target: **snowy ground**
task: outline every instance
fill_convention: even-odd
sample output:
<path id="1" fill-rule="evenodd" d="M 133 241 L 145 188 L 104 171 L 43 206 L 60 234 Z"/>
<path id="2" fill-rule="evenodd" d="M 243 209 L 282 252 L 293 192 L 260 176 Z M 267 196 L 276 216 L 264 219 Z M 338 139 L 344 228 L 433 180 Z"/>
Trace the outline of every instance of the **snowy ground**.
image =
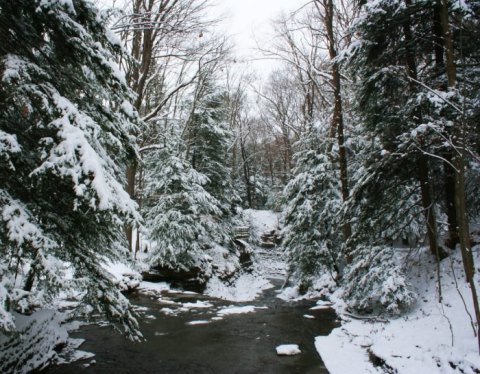
<path id="1" fill-rule="evenodd" d="M 260 240 L 261 235 L 263 234 L 279 228 L 279 218 L 278 214 L 270 210 L 259 210 L 247 209 L 242 212 L 244 221 L 250 226 L 251 230 L 251 234 L 255 240 Z"/>
<path id="2" fill-rule="evenodd" d="M 408 314 L 397 319 L 358 320 L 345 313 L 341 301 L 334 297 L 335 307 L 343 320 L 342 326 L 334 330 L 329 336 L 316 338 L 316 347 L 326 366 L 332 374 L 379 373 L 417 374 L 432 373 L 480 373 L 480 359 L 477 342 L 472 328 L 470 315 L 474 316 L 469 287 L 464 278 L 460 254 L 458 250 L 441 263 L 441 277 L 443 301 L 439 301 L 435 263 L 425 248 L 409 257 L 410 277 L 417 291 L 418 299 L 416 307 Z M 479 249 L 478 245 L 475 252 L 477 265 L 479 263 Z"/>

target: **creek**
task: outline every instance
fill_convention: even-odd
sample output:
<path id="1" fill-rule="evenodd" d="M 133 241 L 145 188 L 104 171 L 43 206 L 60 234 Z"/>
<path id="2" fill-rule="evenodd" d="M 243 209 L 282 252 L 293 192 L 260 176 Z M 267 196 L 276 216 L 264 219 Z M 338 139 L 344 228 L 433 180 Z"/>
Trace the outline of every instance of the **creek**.
<path id="1" fill-rule="evenodd" d="M 197 374 L 210 373 L 276 373 L 328 373 L 323 364 L 314 346 L 314 336 L 326 335 L 338 325 L 335 312 L 330 309 L 310 310 L 315 303 L 311 301 L 287 302 L 276 297 L 280 282 L 273 280 L 274 288 L 264 291 L 254 302 L 244 303 L 235 303 L 198 294 L 169 291 L 160 298 L 139 293 L 130 295 L 131 302 L 139 307 L 142 317 L 140 323 L 141 330 L 146 340 L 140 343 L 132 343 L 109 327 L 101 327 L 95 324 L 84 326 L 72 336 L 85 339 L 81 349 L 95 354 L 94 358 L 76 361 L 70 364 L 50 367 L 46 373 L 193 373 Z M 254 312 L 242 314 L 230 314 L 219 317 L 218 311 L 229 306 L 244 306 L 247 305 L 258 307 Z M 277 356 L 275 348 L 281 344 L 298 344 L 302 352 L 295 356 Z M 210 307 L 189 308 L 179 312 L 170 307 L 174 305 L 190 305 L 199 301 L 200 305 L 211 304 Z M 169 310 L 174 310 L 169 314 L 165 314 Z M 171 303 L 166 305 L 165 300 Z"/>

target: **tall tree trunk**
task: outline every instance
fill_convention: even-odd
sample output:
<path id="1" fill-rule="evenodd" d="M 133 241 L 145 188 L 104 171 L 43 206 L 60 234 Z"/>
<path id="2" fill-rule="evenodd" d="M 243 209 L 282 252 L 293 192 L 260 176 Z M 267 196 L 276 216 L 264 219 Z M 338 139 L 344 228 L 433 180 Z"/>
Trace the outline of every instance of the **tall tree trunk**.
<path id="1" fill-rule="evenodd" d="M 428 162 L 426 155 L 420 155 L 417 162 L 418 176 L 421 188 L 421 193 L 422 205 L 427 225 L 427 235 L 428 237 L 430 250 L 435 257 L 439 260 L 444 256 L 440 252 L 438 244 L 437 231 L 437 224 L 433 209 L 434 205 L 433 194 L 433 190 L 430 181 Z"/>
<path id="2" fill-rule="evenodd" d="M 248 162 L 248 157 L 246 153 L 245 145 L 243 140 L 240 140 L 240 147 L 242 159 L 243 167 L 243 171 L 246 191 L 246 195 L 249 208 L 253 208 L 252 188 L 250 178 L 250 170 Z"/>
<path id="3" fill-rule="evenodd" d="M 132 46 L 132 56 L 135 60 L 133 68 L 127 75 L 129 83 L 136 95 L 134 106 L 137 111 L 141 113 L 145 92 L 145 87 L 152 63 L 152 59 L 153 47 L 155 39 L 155 35 L 153 29 L 149 28 L 134 30 Z M 145 23 L 151 22 L 152 17 L 159 17 L 159 15 L 153 15 L 152 10 L 156 0 L 150 0 L 148 3 L 141 0 L 136 0 L 133 4 L 133 13 L 139 17 L 141 17 L 141 21 Z M 137 173 L 137 160 L 127 167 L 126 174 L 127 185 L 126 190 L 132 199 L 135 199 L 135 188 Z M 133 242 L 133 228 L 129 225 L 126 229 L 126 235 L 129 246 L 129 250 L 135 250 L 136 246 Z"/>
<path id="4" fill-rule="evenodd" d="M 344 134 L 343 106 L 340 74 L 338 64 L 335 60 L 337 56 L 336 43 L 334 35 L 333 22 L 334 8 L 332 0 L 326 0 L 324 3 L 325 19 L 325 23 L 328 45 L 329 55 L 332 66 L 331 67 L 332 78 L 331 82 L 333 87 L 334 101 L 334 106 L 332 124 L 332 128 L 336 129 L 337 142 L 339 149 L 339 163 L 342 198 L 345 203 L 349 196 L 348 170 Z M 351 226 L 349 222 L 344 222 L 342 229 L 345 242 L 351 235 Z M 351 263 L 352 259 L 348 254 L 347 261 Z"/>
<path id="5" fill-rule="evenodd" d="M 135 199 L 135 180 L 137 169 L 137 163 L 135 162 L 127 166 L 126 175 L 127 182 L 126 191 L 132 199 Z M 131 225 L 127 225 L 126 232 L 127 239 L 129 246 L 129 251 L 133 249 L 133 229 Z"/>
<path id="6" fill-rule="evenodd" d="M 445 202 L 447 218 L 449 237 L 446 241 L 446 245 L 453 250 L 459 241 L 458 236 L 455 201 L 455 178 L 454 171 L 451 166 L 453 161 L 453 155 L 450 149 L 445 152 L 444 156 L 445 162 L 443 163 L 444 177 Z M 436 0 L 433 5 L 434 9 L 433 16 L 434 49 L 436 73 L 437 77 L 443 77 L 445 73 L 445 64 L 444 55 L 442 22 L 441 18 L 442 10 L 442 4 L 441 0 Z M 447 129 L 445 133 L 446 138 L 451 138 L 451 132 Z M 437 88 L 442 90 L 446 89 L 443 84 L 439 84 Z"/>
<path id="7" fill-rule="evenodd" d="M 452 167 L 453 160 L 453 156 L 451 151 L 447 151 L 444 157 L 445 161 L 443 167 L 445 176 L 444 178 L 445 198 L 445 202 L 447 213 L 447 218 L 449 237 L 445 244 L 453 250 L 458 242 L 459 244 L 458 226 L 456 209 L 455 196 L 455 183 L 455 173 Z"/>
<path id="8" fill-rule="evenodd" d="M 140 212 L 142 211 L 143 201 L 144 196 L 143 192 L 144 186 L 143 188 L 144 176 L 144 169 L 141 165 L 140 167 L 138 181 L 138 194 L 137 198 L 138 208 Z M 140 234 L 140 230 L 137 230 L 137 233 L 135 243 L 134 259 L 138 258 L 137 257 L 137 253 L 141 250 Z"/>
<path id="9" fill-rule="evenodd" d="M 127 80 L 134 91 L 138 94 L 136 90 L 138 87 L 138 81 L 140 77 L 140 70 L 138 64 L 141 56 L 142 30 L 135 30 L 134 32 L 132 44 L 132 52 L 131 52 L 135 65 L 127 73 Z M 135 180 L 137 168 L 137 164 L 136 161 L 126 167 L 126 191 L 132 199 L 135 199 Z M 133 249 L 133 229 L 131 225 L 126 226 L 126 236 L 127 238 L 129 251 Z M 142 11 L 141 8 L 143 3 L 142 0 L 136 0 L 133 4 L 133 14 L 139 15 Z M 138 107 L 136 107 L 137 111 Z"/>
<path id="10" fill-rule="evenodd" d="M 291 174 L 292 164 L 292 148 L 289 136 L 287 132 L 283 130 L 282 138 L 283 142 L 284 154 L 284 161 L 283 159 L 284 164 L 284 168 L 286 177 L 286 181 L 289 180 Z"/>
<path id="11" fill-rule="evenodd" d="M 418 174 L 418 179 L 421 188 L 422 206 L 424 211 L 427 233 L 429 240 L 429 247 L 432 254 L 439 260 L 445 255 L 441 252 L 438 244 L 437 223 L 435 213 L 435 208 L 432 185 L 430 180 L 428 160 L 424 154 L 420 153 L 417 160 Z M 414 51 L 412 50 L 413 40 L 410 20 L 408 17 L 403 24 L 403 30 L 405 38 L 407 74 L 412 79 L 409 83 L 409 89 L 413 95 L 417 90 L 414 81 L 417 81 L 417 66 Z M 419 124 L 422 122 L 422 113 L 418 109 L 415 116 Z M 411 0 L 405 0 L 405 4 L 407 8 L 411 6 Z"/>
<path id="12" fill-rule="evenodd" d="M 461 121 L 454 124 L 453 137 L 454 154 L 453 161 L 455 168 L 455 200 L 458 228 L 458 232 L 463 262 L 467 280 L 470 284 L 471 294 L 475 312 L 477 327 L 476 335 L 477 335 L 479 351 L 480 353 L 480 308 L 474 279 L 475 271 L 474 261 L 471 248 L 469 224 L 466 205 L 465 190 L 465 163 L 466 143 L 465 130 Z M 456 90 L 456 68 L 454 60 L 454 48 L 453 39 L 449 24 L 448 4 L 448 0 L 442 0 L 441 19 L 446 61 L 446 72 L 448 83 L 448 87 L 452 90 Z"/>

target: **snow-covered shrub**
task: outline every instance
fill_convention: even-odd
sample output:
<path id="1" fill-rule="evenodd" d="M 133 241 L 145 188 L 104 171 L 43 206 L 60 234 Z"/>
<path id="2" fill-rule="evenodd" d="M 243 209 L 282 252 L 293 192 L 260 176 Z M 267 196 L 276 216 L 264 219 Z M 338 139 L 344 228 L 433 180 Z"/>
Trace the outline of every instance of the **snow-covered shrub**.
<path id="1" fill-rule="evenodd" d="M 347 304 L 351 309 L 361 313 L 380 313 L 385 312 L 391 315 L 398 315 L 406 310 L 415 303 L 416 297 L 407 280 L 401 267 L 395 261 L 393 248 L 381 246 L 360 246 L 352 253 L 354 260 L 353 264 L 348 268 L 344 278 L 343 293 L 343 297 Z"/>
<path id="2" fill-rule="evenodd" d="M 325 272 L 311 282 L 312 283 L 310 291 L 312 295 L 316 298 L 324 299 L 327 298 L 337 289 L 338 285 L 335 279 L 337 275 L 334 271 L 334 273 Z"/>

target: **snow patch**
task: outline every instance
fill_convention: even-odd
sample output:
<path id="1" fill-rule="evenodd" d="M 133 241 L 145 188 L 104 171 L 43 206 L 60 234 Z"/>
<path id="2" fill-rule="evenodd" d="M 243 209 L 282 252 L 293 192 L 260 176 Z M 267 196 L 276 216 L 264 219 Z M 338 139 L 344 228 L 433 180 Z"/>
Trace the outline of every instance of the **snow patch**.
<path id="1" fill-rule="evenodd" d="M 469 286 L 465 280 L 460 250 L 454 251 L 440 263 L 443 302 L 439 304 L 435 263 L 427 249 L 424 248 L 409 258 L 408 275 L 419 297 L 416 307 L 408 314 L 396 319 L 387 319 L 376 316 L 365 319 L 353 319 L 347 314 L 342 327 L 333 330 L 329 336 L 316 338 L 316 348 L 330 373 L 334 374 L 353 373 L 377 373 L 382 371 L 373 367 L 368 355 L 378 358 L 393 372 L 400 374 L 420 373 L 475 372 L 480 371 L 480 363 L 477 342 L 465 308 L 474 316 Z M 338 298 L 342 294 L 340 290 L 331 297 L 335 308 L 342 318 L 345 306 Z M 478 264 L 480 246 L 476 246 L 472 251 Z"/>
<path id="2" fill-rule="evenodd" d="M 155 283 L 151 282 L 142 281 L 140 284 L 139 289 L 141 291 L 148 294 L 160 294 L 165 291 L 169 291 L 170 287 L 168 283 L 164 282 Z"/>
<path id="3" fill-rule="evenodd" d="M 200 325 L 205 325 L 210 323 L 212 321 L 204 320 L 194 320 L 196 321 L 192 321 L 185 323 L 188 325 L 193 325 L 191 326 Z"/>
<path id="4" fill-rule="evenodd" d="M 253 306 L 249 305 L 247 306 L 242 306 L 238 307 L 232 306 L 225 308 L 221 309 L 217 312 L 218 316 L 222 316 L 238 314 L 244 314 L 251 313 L 255 312 L 255 309 L 259 309 L 260 308 Z"/>
<path id="5" fill-rule="evenodd" d="M 316 305 L 318 306 L 311 307 L 310 310 L 322 310 L 331 309 L 331 306 L 327 305 Z"/>
<path id="6" fill-rule="evenodd" d="M 294 344 L 283 344 L 281 345 L 276 347 L 276 351 L 277 355 L 282 356 L 290 356 L 300 354 L 301 352 L 298 345 Z"/>
<path id="7" fill-rule="evenodd" d="M 378 370 L 370 363 L 368 355 L 366 351 L 360 347 L 349 343 L 349 337 L 342 328 L 336 328 L 328 337 L 322 336 L 315 338 L 315 346 L 329 372 L 333 374 L 358 373 L 366 374 L 373 373 L 382 373 Z"/>
<path id="8" fill-rule="evenodd" d="M 183 303 L 182 306 L 183 308 L 190 309 L 202 309 L 209 308 L 213 307 L 213 304 L 210 303 L 197 300 L 195 303 L 187 302 L 189 303 Z"/>

